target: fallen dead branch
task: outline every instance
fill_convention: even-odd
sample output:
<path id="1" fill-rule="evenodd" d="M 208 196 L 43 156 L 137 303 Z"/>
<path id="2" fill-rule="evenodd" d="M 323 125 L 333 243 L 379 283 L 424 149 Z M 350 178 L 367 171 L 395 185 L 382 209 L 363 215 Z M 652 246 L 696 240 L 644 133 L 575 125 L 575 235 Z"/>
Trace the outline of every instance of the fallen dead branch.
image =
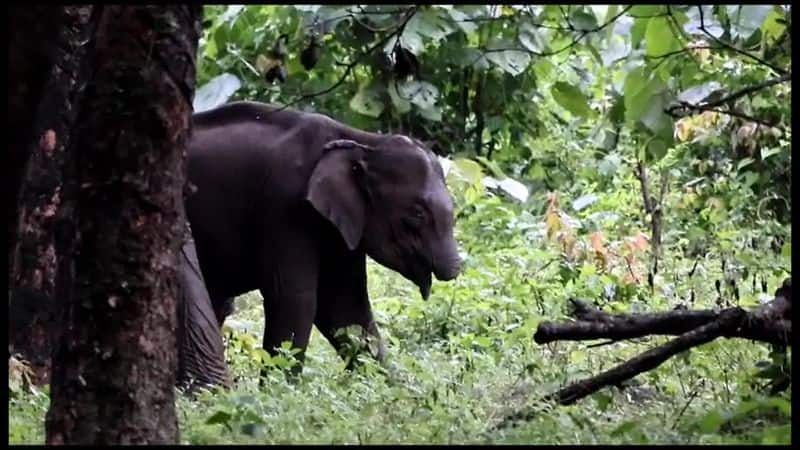
<path id="1" fill-rule="evenodd" d="M 736 307 L 716 311 L 712 310 L 691 311 L 681 310 L 650 314 L 608 314 L 578 300 L 570 299 L 573 308 L 572 315 L 578 320 L 567 323 L 547 322 L 540 324 L 534 336 L 534 341 L 541 344 L 561 340 L 580 340 L 609 339 L 615 341 L 653 335 L 679 335 L 675 339 L 647 351 L 611 369 L 589 378 L 578 381 L 543 397 L 540 401 L 569 405 L 607 386 L 616 386 L 641 373 L 654 369 L 673 356 L 721 337 L 730 338 L 743 338 L 783 347 L 791 346 L 792 333 L 791 312 L 791 282 L 788 278 L 776 292 L 774 300 L 753 310 L 746 310 Z M 506 417 L 496 428 L 503 428 L 517 421 L 530 419 L 535 413 L 528 410 Z"/>

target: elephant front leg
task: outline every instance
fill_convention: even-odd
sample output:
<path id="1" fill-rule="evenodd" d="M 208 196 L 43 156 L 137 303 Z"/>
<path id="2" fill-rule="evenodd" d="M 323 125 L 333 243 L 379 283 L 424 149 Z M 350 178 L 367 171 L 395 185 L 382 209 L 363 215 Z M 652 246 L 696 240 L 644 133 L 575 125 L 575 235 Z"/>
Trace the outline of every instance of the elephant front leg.
<path id="1" fill-rule="evenodd" d="M 368 352 L 380 362 L 384 361 L 386 352 L 384 343 L 372 313 L 367 290 L 366 269 L 366 257 L 362 254 L 351 254 L 338 258 L 329 258 L 321 270 L 318 297 L 317 313 L 315 319 L 316 326 L 347 363 L 347 368 L 352 369 L 356 364 L 358 354 Z M 355 339 L 349 333 L 349 328 L 355 326 L 360 339 Z"/>
<path id="2" fill-rule="evenodd" d="M 302 288 L 289 293 L 284 293 L 277 295 L 271 292 L 263 292 L 266 314 L 263 348 L 272 356 L 278 355 L 280 346 L 285 342 L 291 342 L 291 348 L 299 350 L 295 357 L 299 363 L 291 367 L 291 375 L 298 375 L 302 370 L 302 365 L 305 359 L 305 352 L 309 342 L 315 311 L 316 300 L 314 289 Z M 266 367 L 262 372 L 262 378 L 265 374 Z"/>
<path id="3" fill-rule="evenodd" d="M 283 251 L 274 251 L 271 255 L 278 256 L 265 275 L 266 286 L 260 290 L 264 299 L 265 317 L 265 330 L 263 342 L 263 349 L 273 356 L 279 353 L 279 349 L 284 342 L 290 342 L 293 349 L 299 350 L 295 357 L 299 363 L 292 367 L 291 374 L 296 376 L 301 372 L 316 312 L 317 300 L 317 291 L 316 287 L 317 271 L 316 256 L 309 242 L 288 239 L 293 245 Z M 266 367 L 262 371 L 262 379 L 265 374 Z"/>
<path id="4" fill-rule="evenodd" d="M 377 324 L 373 321 L 362 321 L 358 320 L 348 325 L 334 326 L 318 322 L 317 326 L 321 333 L 329 342 L 334 348 L 342 359 L 346 362 L 346 369 L 351 370 L 356 367 L 358 355 L 368 352 L 374 358 L 382 364 L 385 360 L 386 354 L 385 345 L 378 329 Z M 350 326 L 357 325 L 358 330 L 352 330 L 359 335 L 355 340 L 354 337 L 350 332 Z"/>

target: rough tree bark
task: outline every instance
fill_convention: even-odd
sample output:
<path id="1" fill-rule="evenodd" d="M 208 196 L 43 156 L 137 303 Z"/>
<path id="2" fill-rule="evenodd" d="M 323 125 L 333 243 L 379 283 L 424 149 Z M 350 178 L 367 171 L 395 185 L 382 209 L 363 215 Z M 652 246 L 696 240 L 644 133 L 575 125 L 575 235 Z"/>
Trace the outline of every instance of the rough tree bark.
<path id="1" fill-rule="evenodd" d="M 177 265 L 185 222 L 180 213 L 185 176 L 185 156 L 195 79 L 195 61 L 202 6 L 96 6 L 92 21 L 97 27 L 89 43 L 95 70 L 88 82 L 70 147 L 55 238 L 58 267 L 56 287 L 62 331 L 54 351 L 50 390 L 51 402 L 46 421 L 47 444 L 143 444 L 179 442 L 173 385 L 177 369 L 176 334 Z"/>
<path id="2" fill-rule="evenodd" d="M 17 151 L 28 156 L 19 196 L 18 223 L 13 256 L 10 285 L 11 289 L 9 339 L 10 352 L 22 354 L 32 365 L 40 382 L 45 382 L 49 368 L 51 331 L 57 323 L 53 319 L 53 297 L 55 285 L 56 257 L 53 240 L 53 224 L 60 201 L 62 179 L 61 172 L 70 132 L 76 113 L 75 105 L 81 92 L 75 88 L 82 68 L 86 68 L 83 43 L 90 33 L 89 21 L 92 6 L 67 6 L 53 8 L 49 15 L 60 19 L 57 29 L 51 30 L 56 37 L 41 43 L 48 48 L 50 63 L 47 82 L 38 87 L 38 104 L 31 122 L 19 127 L 31 130 L 32 142 Z"/>
<path id="3" fill-rule="evenodd" d="M 8 263 L 11 268 L 17 222 L 17 199 L 30 149 L 29 145 L 33 130 L 33 122 L 41 93 L 48 76 L 48 70 L 52 62 L 52 46 L 55 41 L 53 37 L 63 21 L 63 10 L 46 5 L 13 4 L 9 6 L 8 78 L 10 87 L 8 97 L 8 128 L 10 135 L 7 163 L 11 172 L 6 177 L 6 190 L 9 195 L 7 206 L 7 223 Z"/>

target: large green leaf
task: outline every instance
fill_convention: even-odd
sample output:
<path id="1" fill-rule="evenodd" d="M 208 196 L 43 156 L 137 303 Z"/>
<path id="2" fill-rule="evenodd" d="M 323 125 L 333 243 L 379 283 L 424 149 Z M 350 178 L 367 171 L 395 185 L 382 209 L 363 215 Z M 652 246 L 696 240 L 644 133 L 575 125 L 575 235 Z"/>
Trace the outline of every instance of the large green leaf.
<path id="1" fill-rule="evenodd" d="M 573 26 L 576 30 L 582 31 L 586 31 L 593 30 L 598 28 L 598 24 L 597 19 L 593 13 L 578 9 L 570 15 L 570 21 Z"/>
<path id="2" fill-rule="evenodd" d="M 661 14 L 665 12 L 666 8 L 662 5 L 634 5 L 628 12 L 629 15 L 634 16 L 653 16 Z"/>
<path id="3" fill-rule="evenodd" d="M 398 88 L 396 83 L 391 83 L 387 88 L 389 94 L 394 107 L 399 113 L 404 114 L 411 110 L 411 103 L 406 99 L 402 98 L 398 92 Z"/>
<path id="4" fill-rule="evenodd" d="M 633 48 L 640 48 L 641 42 L 645 35 L 650 19 L 636 18 L 634 22 L 630 29 L 630 38 L 631 44 Z"/>
<path id="5" fill-rule="evenodd" d="M 650 19 L 645 34 L 647 56 L 661 56 L 675 50 L 679 49 L 680 44 L 677 40 L 670 26 L 669 20 L 664 17 L 655 17 Z"/>
<path id="6" fill-rule="evenodd" d="M 693 104 L 698 104 L 712 93 L 720 88 L 720 84 L 714 80 L 697 86 L 694 86 L 685 90 L 678 95 L 678 100 Z"/>
<path id="7" fill-rule="evenodd" d="M 784 15 L 775 9 L 769 12 L 769 13 L 762 26 L 762 32 L 765 40 L 770 44 L 774 43 L 786 30 L 786 24 L 781 22 L 784 20 Z"/>
<path id="8" fill-rule="evenodd" d="M 349 104 L 352 110 L 361 114 L 376 118 L 380 116 L 384 109 L 384 104 L 381 100 L 380 95 L 370 86 L 364 83 L 356 94 L 351 100 Z"/>
<path id="9" fill-rule="evenodd" d="M 626 114 L 629 120 L 635 111 L 637 114 L 643 109 L 643 105 L 636 103 L 640 96 L 641 91 L 646 87 L 647 81 L 643 67 L 639 67 L 629 72 L 625 80 L 623 88 L 624 98 L 624 103 Z"/>
<path id="10" fill-rule="evenodd" d="M 731 32 L 734 37 L 738 36 L 746 39 L 761 28 L 769 14 L 774 9 L 774 5 L 743 5 L 738 9 L 738 14 L 734 14 L 731 18 Z"/>
<path id="11" fill-rule="evenodd" d="M 519 40 L 523 47 L 533 52 L 538 53 L 544 52 L 546 47 L 543 42 L 543 38 L 540 35 L 536 27 L 528 22 L 523 22 L 520 27 Z"/>
<path id="12" fill-rule="evenodd" d="M 613 124 L 618 124 L 624 122 L 625 118 L 625 105 L 624 96 L 616 95 L 614 101 L 613 105 L 609 112 L 609 118 Z"/>
<path id="13" fill-rule="evenodd" d="M 588 104 L 588 101 L 585 95 L 576 87 L 567 83 L 559 81 L 554 84 L 553 87 L 552 94 L 557 103 L 572 113 L 582 117 L 589 117 L 592 113 L 592 111 Z"/>
<path id="14" fill-rule="evenodd" d="M 472 160 L 464 158 L 457 158 L 452 161 L 455 170 L 450 171 L 452 174 L 461 178 L 473 184 L 478 182 L 484 177 L 483 169 L 480 164 Z"/>
<path id="15" fill-rule="evenodd" d="M 419 107 L 425 110 L 434 106 L 439 95 L 439 91 L 437 87 L 428 82 L 422 81 L 409 81 L 398 86 L 399 93 L 402 98 L 407 100 Z"/>
<path id="16" fill-rule="evenodd" d="M 649 160 L 657 161 L 661 159 L 666 155 L 667 151 L 667 146 L 665 142 L 661 139 L 657 137 L 652 137 L 648 142 L 646 146 L 648 159 Z"/>
<path id="17" fill-rule="evenodd" d="M 515 76 L 521 74 L 527 67 L 531 60 L 530 54 L 526 52 L 518 50 L 503 50 L 501 51 L 489 51 L 485 53 L 485 57 L 495 65 L 508 73 Z M 504 44 L 500 43 L 493 47 L 498 48 L 504 48 L 513 47 L 513 45 Z"/>
<path id="18" fill-rule="evenodd" d="M 435 9 L 425 9 L 416 13 L 411 19 L 406 26 L 406 30 L 432 39 L 438 41 L 456 30 L 448 22 L 442 19 L 439 14 L 443 11 Z"/>
<path id="19" fill-rule="evenodd" d="M 428 120 L 436 122 L 440 122 L 442 119 L 442 112 L 440 107 L 435 105 L 425 108 L 417 107 L 417 110 L 420 116 Z"/>
<path id="20" fill-rule="evenodd" d="M 477 25 L 473 22 L 469 21 L 469 16 L 465 13 L 458 9 L 454 7 L 446 10 L 453 20 L 462 31 L 466 34 L 471 34 L 477 30 Z"/>

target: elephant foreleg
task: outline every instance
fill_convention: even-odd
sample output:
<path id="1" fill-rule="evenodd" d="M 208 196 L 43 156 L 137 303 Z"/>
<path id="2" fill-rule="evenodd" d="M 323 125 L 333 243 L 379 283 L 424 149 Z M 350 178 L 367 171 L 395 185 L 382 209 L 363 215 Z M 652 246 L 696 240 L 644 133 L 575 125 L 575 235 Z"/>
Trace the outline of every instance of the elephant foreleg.
<path id="1" fill-rule="evenodd" d="M 268 255 L 272 255 L 274 263 L 265 268 L 265 286 L 260 290 L 264 299 L 265 315 L 265 330 L 263 342 L 263 348 L 272 355 L 277 354 L 282 344 L 287 341 L 291 342 L 292 348 L 300 351 L 295 356 L 299 363 L 292 367 L 291 373 L 296 376 L 301 372 L 317 306 L 317 292 L 316 283 L 318 268 L 315 249 L 311 241 L 301 237 L 287 238 L 284 243 Z"/>
<path id="2" fill-rule="evenodd" d="M 321 333 L 335 349 L 339 355 L 346 363 L 346 370 L 352 370 L 357 365 L 357 356 L 368 351 L 371 356 L 381 363 L 385 361 L 386 352 L 384 342 L 374 321 L 366 325 L 359 324 L 360 339 L 353 339 L 353 337 L 348 331 L 349 326 L 334 327 L 319 323 L 316 324 Z"/>
<path id="3" fill-rule="evenodd" d="M 372 313 L 367 291 L 366 268 L 366 257 L 362 254 L 351 254 L 346 257 L 327 262 L 320 276 L 317 313 L 315 319 L 315 324 L 319 330 L 347 363 L 347 368 L 352 369 L 356 363 L 358 354 L 367 351 L 381 363 L 385 358 L 385 347 Z M 356 340 L 348 333 L 350 326 L 357 326 L 361 339 Z"/>

